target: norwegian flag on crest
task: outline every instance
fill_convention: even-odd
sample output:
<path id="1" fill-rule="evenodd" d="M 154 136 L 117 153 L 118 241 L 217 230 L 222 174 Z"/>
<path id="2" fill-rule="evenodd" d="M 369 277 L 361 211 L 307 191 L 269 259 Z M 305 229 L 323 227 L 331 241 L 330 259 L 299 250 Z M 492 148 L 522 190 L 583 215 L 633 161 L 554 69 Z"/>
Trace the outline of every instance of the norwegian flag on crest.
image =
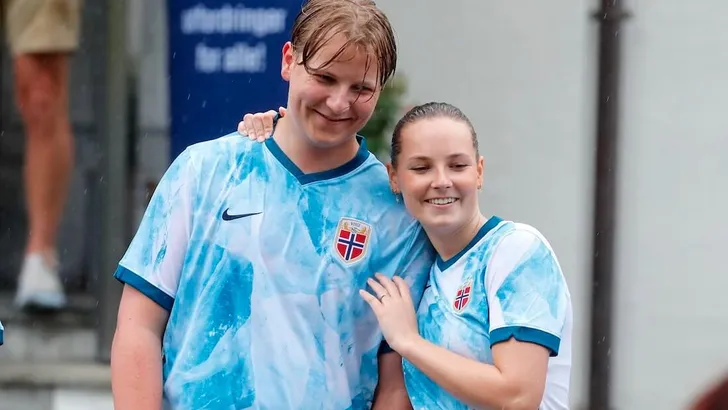
<path id="1" fill-rule="evenodd" d="M 469 281 L 459 287 L 457 291 L 456 296 L 453 302 L 453 307 L 457 312 L 461 312 L 467 306 L 471 299 L 472 281 Z"/>
<path id="2" fill-rule="evenodd" d="M 369 238 L 371 233 L 371 227 L 366 223 L 350 218 L 342 218 L 339 223 L 335 239 L 334 248 L 336 253 L 343 262 L 348 263 L 353 263 L 361 259 L 367 252 Z"/>

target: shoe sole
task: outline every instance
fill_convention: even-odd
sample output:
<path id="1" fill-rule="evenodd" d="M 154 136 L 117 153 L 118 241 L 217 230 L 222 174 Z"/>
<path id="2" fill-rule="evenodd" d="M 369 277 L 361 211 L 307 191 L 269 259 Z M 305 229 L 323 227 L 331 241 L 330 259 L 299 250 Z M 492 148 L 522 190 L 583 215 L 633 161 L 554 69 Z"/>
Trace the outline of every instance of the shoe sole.
<path id="1" fill-rule="evenodd" d="M 66 306 L 66 301 L 64 296 L 54 293 L 50 293 L 46 294 L 42 293 L 38 293 L 16 301 L 16 304 L 21 310 L 37 312 L 51 312 L 61 310 Z"/>

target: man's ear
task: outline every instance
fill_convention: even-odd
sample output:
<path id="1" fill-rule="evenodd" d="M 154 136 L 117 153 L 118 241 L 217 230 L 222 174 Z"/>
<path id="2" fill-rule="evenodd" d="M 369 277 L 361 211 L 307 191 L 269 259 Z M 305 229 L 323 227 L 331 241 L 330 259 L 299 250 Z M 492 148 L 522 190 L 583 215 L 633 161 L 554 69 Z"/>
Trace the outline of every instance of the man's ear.
<path id="1" fill-rule="evenodd" d="M 281 74 L 282 78 L 286 81 L 290 81 L 291 73 L 292 68 L 295 63 L 295 59 L 294 54 L 292 43 L 289 41 L 284 44 L 282 51 L 282 57 Z"/>

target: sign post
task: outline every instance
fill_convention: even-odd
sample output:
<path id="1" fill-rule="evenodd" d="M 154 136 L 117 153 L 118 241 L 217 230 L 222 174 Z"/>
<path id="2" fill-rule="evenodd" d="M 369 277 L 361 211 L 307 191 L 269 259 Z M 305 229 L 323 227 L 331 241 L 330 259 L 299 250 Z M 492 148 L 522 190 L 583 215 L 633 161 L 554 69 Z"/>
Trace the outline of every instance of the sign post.
<path id="1" fill-rule="evenodd" d="M 234 131 L 243 114 L 274 109 L 286 104 L 287 84 L 280 76 L 282 46 L 290 37 L 290 30 L 304 0 L 249 0 L 245 1 L 217 0 L 168 0 L 170 96 L 170 154 L 173 159 L 189 145 L 221 136 Z"/>

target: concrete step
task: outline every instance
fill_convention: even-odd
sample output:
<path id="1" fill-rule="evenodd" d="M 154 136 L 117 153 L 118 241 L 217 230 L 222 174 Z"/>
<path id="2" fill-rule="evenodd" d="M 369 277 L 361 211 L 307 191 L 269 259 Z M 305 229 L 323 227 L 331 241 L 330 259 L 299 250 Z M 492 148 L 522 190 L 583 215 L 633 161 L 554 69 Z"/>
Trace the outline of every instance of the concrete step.
<path id="1" fill-rule="evenodd" d="M 0 410 L 114 410 L 111 392 L 108 390 L 94 390 L 65 388 L 45 389 L 2 388 L 0 391 Z"/>
<path id="2" fill-rule="evenodd" d="M 96 390 L 105 391 L 110 389 L 111 383 L 111 376 L 109 364 L 86 362 L 22 362 L 0 361 L 0 391 L 10 388 L 32 390 L 62 388 Z"/>
<path id="3" fill-rule="evenodd" d="M 0 295 L 0 317 L 5 327 L 5 343 L 0 349 L 0 410 L 113 410 L 110 368 L 108 364 L 97 362 L 96 301 L 88 295 L 69 295 L 69 308 L 56 314 L 30 314 L 18 311 L 12 307 L 10 295 Z"/>
<path id="4" fill-rule="evenodd" d="M 4 336 L 4 344 L 0 350 L 0 366 L 5 363 L 84 362 L 92 362 L 96 359 L 98 351 L 94 309 L 95 301 L 90 297 L 82 295 L 70 295 L 69 300 L 69 309 L 55 314 L 29 314 L 15 310 L 7 296 L 0 296 L 0 319 L 5 327 Z"/>

